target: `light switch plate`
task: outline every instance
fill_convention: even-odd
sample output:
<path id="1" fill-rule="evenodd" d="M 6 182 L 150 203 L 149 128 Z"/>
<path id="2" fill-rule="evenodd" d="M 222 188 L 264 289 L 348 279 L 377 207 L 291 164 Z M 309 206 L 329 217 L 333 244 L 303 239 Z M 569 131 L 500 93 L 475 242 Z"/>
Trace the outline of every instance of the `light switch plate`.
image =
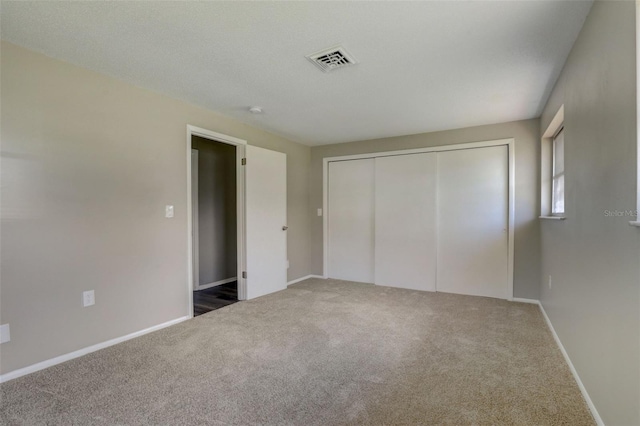
<path id="1" fill-rule="evenodd" d="M 319 208 L 317 210 L 317 216 L 321 217 L 322 215 L 322 210 L 323 209 Z"/>
<path id="2" fill-rule="evenodd" d="M 91 291 L 84 291 L 83 294 L 83 306 L 86 307 L 90 306 L 95 305 L 95 295 L 94 290 L 89 290 Z"/>
<path id="3" fill-rule="evenodd" d="M 173 218 L 174 216 L 174 206 L 172 205 L 166 205 L 165 208 L 165 217 L 168 218 Z"/>
<path id="4" fill-rule="evenodd" d="M 10 341 L 10 326 L 9 324 L 5 324 L 0 326 L 0 344 L 5 343 Z"/>

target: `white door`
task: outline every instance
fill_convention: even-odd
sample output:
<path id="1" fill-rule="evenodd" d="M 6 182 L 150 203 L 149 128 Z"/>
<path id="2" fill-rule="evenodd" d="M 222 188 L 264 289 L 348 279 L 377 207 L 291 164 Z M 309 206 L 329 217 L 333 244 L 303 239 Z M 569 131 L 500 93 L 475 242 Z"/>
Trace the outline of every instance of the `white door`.
<path id="1" fill-rule="evenodd" d="M 437 216 L 438 237 L 437 250 L 437 291 L 508 299 L 508 146 L 495 146 L 491 147 L 441 152 L 437 153 L 438 185 Z"/>
<path id="2" fill-rule="evenodd" d="M 436 153 L 431 153 L 381 157 L 375 159 L 375 283 L 380 285 L 430 291 L 435 291 L 436 271 Z"/>
<path id="3" fill-rule="evenodd" d="M 246 145 L 246 163 L 246 273 L 247 300 L 285 289 L 287 284 L 287 242 L 286 221 L 287 217 L 286 204 L 286 154 L 253 146 Z"/>
<path id="4" fill-rule="evenodd" d="M 330 162 L 328 172 L 328 276 L 332 278 L 369 283 L 374 283 L 374 159 L 364 159 L 360 160 Z"/>

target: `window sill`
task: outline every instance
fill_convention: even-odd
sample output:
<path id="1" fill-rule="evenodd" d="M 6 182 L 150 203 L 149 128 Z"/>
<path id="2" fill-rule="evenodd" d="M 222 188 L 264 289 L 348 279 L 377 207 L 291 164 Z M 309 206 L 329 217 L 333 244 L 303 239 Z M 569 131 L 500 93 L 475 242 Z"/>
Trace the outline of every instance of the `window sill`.
<path id="1" fill-rule="evenodd" d="M 632 226 L 640 227 L 640 220 L 636 221 L 631 221 L 628 223 Z"/>
<path id="2" fill-rule="evenodd" d="M 539 219 L 546 220 L 565 220 L 566 218 L 566 216 L 539 216 Z"/>

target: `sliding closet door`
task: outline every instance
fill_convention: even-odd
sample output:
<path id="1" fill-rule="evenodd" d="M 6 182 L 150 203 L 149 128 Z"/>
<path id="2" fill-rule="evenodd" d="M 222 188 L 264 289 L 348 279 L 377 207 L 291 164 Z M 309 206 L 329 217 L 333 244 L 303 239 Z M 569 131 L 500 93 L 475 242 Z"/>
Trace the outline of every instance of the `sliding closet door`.
<path id="1" fill-rule="evenodd" d="M 363 159 L 359 160 L 330 162 L 328 172 L 328 273 L 330 278 L 334 278 L 369 283 L 374 283 L 374 159 Z"/>
<path id="2" fill-rule="evenodd" d="M 430 291 L 435 291 L 436 269 L 436 153 L 426 153 L 375 158 L 375 283 L 380 285 Z"/>
<path id="3" fill-rule="evenodd" d="M 437 291 L 501 298 L 508 298 L 508 146 L 496 146 L 494 147 L 438 152 L 438 190 L 437 213 L 438 218 L 437 273 Z"/>

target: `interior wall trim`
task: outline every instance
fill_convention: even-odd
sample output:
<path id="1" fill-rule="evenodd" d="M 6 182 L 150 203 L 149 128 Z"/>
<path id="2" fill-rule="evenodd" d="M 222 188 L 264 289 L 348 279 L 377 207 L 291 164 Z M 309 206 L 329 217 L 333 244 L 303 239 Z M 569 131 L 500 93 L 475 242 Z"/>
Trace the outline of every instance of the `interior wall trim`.
<path id="1" fill-rule="evenodd" d="M 539 305 L 540 304 L 539 300 L 534 299 L 520 298 L 513 298 L 512 302 L 526 303 Z"/>
<path id="2" fill-rule="evenodd" d="M 236 172 L 237 232 L 237 256 L 238 300 L 245 300 L 247 292 L 246 280 L 241 273 L 246 270 L 245 202 L 245 170 L 243 166 L 247 141 L 191 125 L 186 125 L 187 174 L 186 178 L 187 200 L 187 227 L 186 231 L 187 253 L 187 298 L 188 302 L 187 309 L 188 318 L 193 318 L 193 309 L 194 273 L 193 269 L 194 255 L 193 245 L 192 176 L 192 136 L 197 136 L 217 142 L 228 144 L 236 147 Z"/>
<path id="3" fill-rule="evenodd" d="M 320 275 L 307 275 L 302 277 L 301 277 L 288 282 L 287 281 L 287 286 L 303 281 L 309 279 L 313 278 L 324 279 L 324 277 Z"/>
<path id="4" fill-rule="evenodd" d="M 0 383 L 6 382 L 44 369 L 88 354 L 126 341 L 176 324 L 184 321 L 190 318 L 189 316 L 184 316 L 179 318 L 150 327 L 145 329 L 112 339 L 62 355 L 25 367 L 0 375 Z"/>
<path id="5" fill-rule="evenodd" d="M 232 277 L 230 278 L 221 280 L 213 282 L 207 284 L 199 285 L 197 289 L 194 289 L 194 291 L 204 290 L 210 288 L 221 285 L 237 281 L 237 277 Z"/>
<path id="6" fill-rule="evenodd" d="M 575 379 L 585 401 L 595 421 L 598 426 L 605 426 L 605 425 L 598 412 L 585 387 L 579 376 L 579 375 L 572 362 L 559 337 L 554 328 L 552 323 L 545 310 L 542 304 L 539 300 L 518 298 L 513 298 L 514 302 L 528 303 L 537 304 L 551 333 L 565 360 L 574 378 Z"/>

